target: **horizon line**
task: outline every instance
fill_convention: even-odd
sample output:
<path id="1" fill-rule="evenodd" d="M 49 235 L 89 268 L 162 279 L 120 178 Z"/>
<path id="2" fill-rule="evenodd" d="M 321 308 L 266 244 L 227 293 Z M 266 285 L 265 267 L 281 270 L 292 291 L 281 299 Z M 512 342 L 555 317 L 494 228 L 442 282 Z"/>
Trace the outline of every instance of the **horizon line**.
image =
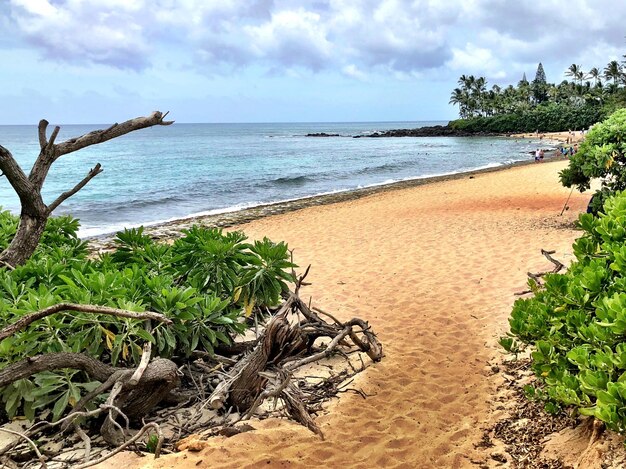
<path id="1" fill-rule="evenodd" d="M 392 123 L 415 122 L 449 122 L 454 119 L 429 119 L 427 120 L 380 120 L 348 121 L 263 121 L 241 122 L 182 122 L 174 121 L 174 124 L 187 125 L 240 125 L 263 124 L 357 124 L 380 123 Z M 52 123 L 51 121 L 50 126 L 58 125 L 59 126 L 110 126 L 111 122 L 105 123 Z M 0 127 L 5 127 L 28 126 L 37 127 L 38 123 L 0 124 Z"/>

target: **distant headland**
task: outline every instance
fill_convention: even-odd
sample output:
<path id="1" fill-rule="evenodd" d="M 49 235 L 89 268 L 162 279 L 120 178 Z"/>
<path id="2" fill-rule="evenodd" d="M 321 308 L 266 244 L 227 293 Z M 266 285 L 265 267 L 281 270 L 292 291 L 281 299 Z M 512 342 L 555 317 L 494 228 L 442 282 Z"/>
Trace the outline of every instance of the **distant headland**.
<path id="1" fill-rule="evenodd" d="M 436 125 L 434 126 L 428 126 L 410 129 L 393 129 L 382 131 L 377 131 L 367 134 L 354 135 L 352 138 L 369 138 L 392 137 L 456 137 L 479 136 L 491 136 L 502 135 L 502 132 L 495 132 L 479 130 L 473 130 L 461 129 L 448 125 Z M 304 135 L 307 137 L 345 137 L 345 135 L 322 132 L 320 133 L 311 133 Z"/>

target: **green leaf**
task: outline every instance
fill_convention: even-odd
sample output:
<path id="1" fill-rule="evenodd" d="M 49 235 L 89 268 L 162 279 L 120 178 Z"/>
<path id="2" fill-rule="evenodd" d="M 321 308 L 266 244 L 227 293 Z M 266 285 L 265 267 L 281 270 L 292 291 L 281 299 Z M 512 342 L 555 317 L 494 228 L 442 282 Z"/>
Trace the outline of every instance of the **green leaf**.
<path id="1" fill-rule="evenodd" d="M 53 421 L 57 421 L 60 417 L 67 407 L 69 401 L 70 393 L 71 392 L 67 391 L 62 394 L 60 398 L 58 398 L 52 410 L 53 414 Z"/>
<path id="2" fill-rule="evenodd" d="M 138 328 L 134 330 L 134 334 L 141 338 L 142 339 L 153 344 L 157 343 L 154 337 L 154 336 L 145 330 L 140 328 Z"/>

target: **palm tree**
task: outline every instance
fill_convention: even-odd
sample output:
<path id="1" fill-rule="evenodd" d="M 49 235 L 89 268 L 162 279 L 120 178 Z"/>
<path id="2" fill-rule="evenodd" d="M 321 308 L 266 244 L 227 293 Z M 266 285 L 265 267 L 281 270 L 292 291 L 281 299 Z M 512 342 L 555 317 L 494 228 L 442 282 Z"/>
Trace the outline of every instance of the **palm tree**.
<path id="1" fill-rule="evenodd" d="M 617 83 L 619 79 L 620 79 L 622 75 L 622 71 L 620 66 L 617 60 L 613 60 L 605 67 L 604 72 L 604 77 L 608 80 L 613 80 L 613 84 L 617 87 Z"/>
<path id="2" fill-rule="evenodd" d="M 579 85 L 581 85 L 582 87 L 584 77 L 585 75 L 583 71 L 581 70 L 579 70 L 575 77 L 578 81 Z"/>
<path id="3" fill-rule="evenodd" d="M 573 64 L 571 65 L 570 65 L 565 73 L 566 76 L 571 76 L 574 80 L 574 81 L 578 80 L 582 80 L 581 75 L 584 76 L 584 72 L 583 74 L 581 65 Z"/>
<path id="4" fill-rule="evenodd" d="M 597 67 L 594 67 L 588 72 L 587 77 L 589 78 L 593 78 L 594 82 L 594 86 L 597 85 L 600 76 L 600 72 Z"/>
<path id="5" fill-rule="evenodd" d="M 477 77 L 474 81 L 470 90 L 472 97 L 476 104 L 476 109 L 475 109 L 478 114 L 484 114 L 484 102 L 487 80 L 483 77 Z"/>
<path id="6" fill-rule="evenodd" d="M 518 98 L 517 91 L 513 85 L 509 85 L 502 91 L 502 104 L 504 112 L 508 113 L 512 112 L 516 109 L 516 105 Z"/>
<path id="7" fill-rule="evenodd" d="M 484 95 L 483 105 L 485 114 L 489 116 L 496 115 L 502 112 L 501 87 L 496 84 L 494 84 L 491 89 L 487 91 Z"/>
<path id="8" fill-rule="evenodd" d="M 532 95 L 531 85 L 526 81 L 521 81 L 517 89 L 517 99 L 518 97 L 517 107 L 524 109 L 529 107 Z"/>
<path id="9" fill-rule="evenodd" d="M 469 87 L 469 77 L 464 74 L 459 77 L 458 84 L 464 89 L 468 89 Z"/>
<path id="10" fill-rule="evenodd" d="M 449 104 L 455 105 L 459 105 L 459 115 L 462 119 L 467 117 L 468 94 L 467 91 L 463 90 L 459 88 L 455 88 L 452 92 L 449 102 Z"/>

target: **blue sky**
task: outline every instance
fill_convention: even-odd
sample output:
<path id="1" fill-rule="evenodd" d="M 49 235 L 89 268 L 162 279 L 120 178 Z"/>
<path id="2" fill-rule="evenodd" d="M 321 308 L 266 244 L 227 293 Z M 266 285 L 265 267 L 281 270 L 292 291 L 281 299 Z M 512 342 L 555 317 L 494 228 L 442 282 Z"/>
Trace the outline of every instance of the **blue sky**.
<path id="1" fill-rule="evenodd" d="M 153 110 L 169 110 L 176 122 L 266 122 L 446 120 L 456 117 L 456 109 L 447 103 L 460 74 L 484 75 L 490 85 L 516 83 L 524 72 L 532 79 L 539 61 L 543 63 L 549 81 L 560 82 L 567 67 L 573 63 L 602 69 L 610 59 L 621 59 L 626 52 L 626 2 L 582 0 L 509 1 L 497 0 L 284 0 L 0 0 L 0 124 L 34 124 L 43 117 L 54 123 L 106 123 L 147 114 Z"/>

